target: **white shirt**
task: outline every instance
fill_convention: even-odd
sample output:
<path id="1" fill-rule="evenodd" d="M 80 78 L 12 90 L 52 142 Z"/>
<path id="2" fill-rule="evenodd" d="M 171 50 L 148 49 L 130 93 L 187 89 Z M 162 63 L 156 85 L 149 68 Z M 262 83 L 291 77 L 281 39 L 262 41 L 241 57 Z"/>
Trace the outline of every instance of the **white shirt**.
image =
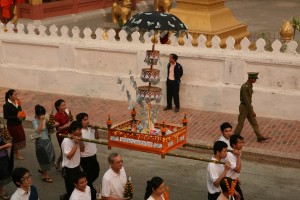
<path id="1" fill-rule="evenodd" d="M 150 196 L 147 200 L 155 200 L 151 195 Z M 161 195 L 162 200 L 165 200 L 163 195 Z"/>
<path id="2" fill-rule="evenodd" d="M 67 156 L 68 155 L 75 144 L 76 143 L 72 140 L 68 138 L 64 138 L 64 139 L 61 145 L 62 152 L 63 158 L 62 163 L 62 167 L 74 168 L 78 166 L 79 166 L 80 162 L 80 150 L 79 143 L 76 150 L 76 151 L 74 155 L 71 159 L 68 159 Z"/>
<path id="3" fill-rule="evenodd" d="M 70 200 L 91 200 L 91 191 L 89 186 L 86 186 L 86 188 L 84 192 L 82 192 L 78 190 L 75 187 L 69 199 Z"/>
<path id="4" fill-rule="evenodd" d="M 175 80 L 174 71 L 174 67 L 175 69 L 176 62 L 172 65 L 170 62 L 169 75 L 168 79 L 171 80 Z"/>
<path id="5" fill-rule="evenodd" d="M 228 145 L 227 149 L 229 150 L 233 150 L 231 146 L 230 147 L 230 143 L 229 139 L 226 139 L 222 134 L 221 136 L 218 140 L 218 141 L 222 141 L 226 143 Z"/>
<path id="6" fill-rule="evenodd" d="M 124 188 L 127 181 L 127 178 L 126 173 L 124 167 L 122 167 L 121 171 L 120 169 L 120 174 L 116 174 L 111 168 L 104 174 L 102 181 L 102 196 L 105 197 L 124 198 Z"/>
<path id="7" fill-rule="evenodd" d="M 224 169 L 224 165 L 223 164 L 219 164 L 211 162 L 211 163 L 208 164 L 207 171 L 207 184 L 208 192 L 211 194 L 218 193 L 216 192 L 221 192 L 221 188 L 219 187 L 215 187 L 213 183 L 219 178 L 222 173 Z M 213 157 L 212 156 L 212 160 L 218 160 Z"/>
<path id="8" fill-rule="evenodd" d="M 18 104 L 16 100 L 14 104 L 9 98 L 8 101 L 8 102 L 12 104 L 17 108 L 18 108 Z"/>
<path id="9" fill-rule="evenodd" d="M 80 152 L 82 158 L 83 157 L 89 157 L 95 155 L 97 152 L 97 148 L 95 143 L 85 142 L 84 143 L 84 147 L 85 145 L 84 152 Z M 90 128 L 86 129 L 82 129 L 82 138 L 90 139 L 95 140 L 95 130 Z"/>
<path id="10" fill-rule="evenodd" d="M 222 192 L 217 199 L 218 200 L 229 200 L 227 197 L 226 198 Z"/>
<path id="11" fill-rule="evenodd" d="M 10 200 L 29 200 L 30 192 L 30 187 L 28 191 L 29 192 L 25 192 L 22 188 L 17 188 L 17 189 L 11 197 Z"/>
<path id="12" fill-rule="evenodd" d="M 230 162 L 230 168 L 226 175 L 226 176 L 231 178 L 233 179 L 237 179 L 240 175 L 240 173 L 235 172 L 234 169 L 236 167 L 237 161 L 237 156 L 234 154 L 230 152 L 229 153 L 228 151 L 227 156 L 225 160 L 228 162 Z"/>

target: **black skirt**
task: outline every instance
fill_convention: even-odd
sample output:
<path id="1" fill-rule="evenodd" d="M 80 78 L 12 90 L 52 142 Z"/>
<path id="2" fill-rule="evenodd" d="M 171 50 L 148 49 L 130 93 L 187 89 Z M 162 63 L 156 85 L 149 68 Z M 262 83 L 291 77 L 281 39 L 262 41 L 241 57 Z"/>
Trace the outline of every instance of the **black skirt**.
<path id="1" fill-rule="evenodd" d="M 11 173 L 12 169 L 9 158 L 8 156 L 4 156 L 0 157 L 0 186 L 6 185 L 7 184 L 11 182 Z"/>

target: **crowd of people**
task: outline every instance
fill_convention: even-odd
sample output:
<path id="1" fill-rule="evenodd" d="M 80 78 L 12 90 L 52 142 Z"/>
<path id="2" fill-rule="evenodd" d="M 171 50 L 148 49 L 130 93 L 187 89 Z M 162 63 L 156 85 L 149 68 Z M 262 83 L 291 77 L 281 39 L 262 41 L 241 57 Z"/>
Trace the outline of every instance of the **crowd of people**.
<path id="1" fill-rule="evenodd" d="M 36 157 L 39 164 L 38 172 L 41 174 L 41 179 L 48 183 L 52 183 L 53 179 L 49 176 L 49 172 L 54 165 L 56 170 L 61 172 L 65 183 L 66 193 L 60 196 L 60 199 L 67 200 L 95 200 L 100 198 L 92 183 L 99 177 L 100 169 L 100 165 L 97 159 L 97 148 L 95 143 L 83 142 L 80 138 L 90 139 L 94 140 L 100 137 L 97 127 L 93 128 L 89 127 L 89 115 L 86 113 L 78 113 L 75 120 L 71 119 L 66 106 L 66 102 L 62 99 L 58 99 L 54 104 L 57 112 L 54 117 L 55 123 L 51 126 L 49 122 L 49 118 L 44 107 L 39 104 L 35 106 L 35 116 L 32 123 L 35 133 L 31 136 L 35 141 L 35 147 Z M 25 160 L 19 151 L 26 147 L 26 139 L 24 129 L 22 123 L 26 116 L 18 114 L 21 109 L 21 103 L 18 99 L 16 90 L 11 89 L 6 92 L 5 99 L 6 103 L 3 106 L 4 117 L 7 121 L 7 129 L 13 140 L 8 140 L 0 133 L 0 198 L 4 199 L 19 200 L 35 200 L 39 199 L 38 190 L 32 183 L 31 176 L 28 169 L 21 167 L 14 168 L 13 163 L 13 159 Z M 109 155 L 108 160 L 110 167 L 105 173 L 102 179 L 101 199 L 108 200 L 119 200 L 124 199 L 124 187 L 128 179 L 127 175 L 123 166 L 123 161 L 121 155 L 117 153 L 113 153 Z M 149 199 L 164 200 L 164 182 L 162 178 L 155 176 L 152 180 L 147 182 L 147 187 L 145 196 L 145 200 Z M 61 150 L 59 156 L 55 162 L 55 153 L 49 132 L 54 126 L 56 130 L 57 141 Z M 4 189 L 4 186 L 11 182 L 12 180 L 18 189 L 10 196 Z M 60 134 L 68 135 L 72 135 L 72 139 L 68 137 L 60 137 Z"/>
<path id="2" fill-rule="evenodd" d="M 232 127 L 230 123 L 226 122 L 219 126 L 222 134 L 220 138 L 214 143 L 213 148 L 214 154 L 211 160 L 225 162 L 225 164 L 219 164 L 212 162 L 208 164 L 207 171 L 207 182 L 208 196 L 208 200 L 244 200 L 243 194 L 240 186 L 240 182 L 239 178 L 241 170 L 241 158 L 242 150 L 244 143 L 244 139 L 241 135 L 237 134 L 232 134 Z"/>
<path id="3" fill-rule="evenodd" d="M 54 104 L 57 112 L 54 117 L 55 123 L 51 125 L 46 114 L 46 109 L 41 105 L 35 105 L 35 115 L 32 124 L 36 134 L 34 134 L 36 155 L 42 180 L 48 183 L 54 182 L 48 173 L 54 165 L 56 170 L 61 172 L 65 183 L 66 193 L 60 196 L 61 199 L 66 200 L 68 199 L 77 200 L 97 199 L 97 191 L 92 183 L 99 177 L 100 167 L 97 157 L 97 148 L 95 143 L 84 142 L 79 138 L 84 138 L 94 140 L 100 137 L 97 127 L 90 128 L 89 123 L 89 115 L 86 113 L 80 113 L 76 116 L 76 120 L 71 119 L 67 108 L 66 103 L 63 99 L 58 99 Z M 232 199 L 239 200 L 244 200 L 239 178 L 241 170 L 241 157 L 244 139 L 240 134 L 245 118 L 251 121 L 257 136 L 258 143 L 268 139 L 260 134 L 256 120 L 248 116 L 254 112 L 251 103 L 251 99 L 243 96 L 249 95 L 252 96 L 252 93 L 243 93 L 241 88 L 241 102 L 244 97 L 247 102 L 240 104 L 246 108 L 240 109 L 239 124 L 237 128 L 238 132 L 232 135 L 232 125 L 227 122 L 223 123 L 220 127 L 222 134 L 218 141 L 215 142 L 213 146 L 214 154 L 211 161 L 221 161 L 225 163 L 212 162 L 208 164 L 207 171 L 207 178 L 208 200 L 214 200 Z M 23 112 L 21 115 L 22 107 L 15 90 L 11 89 L 6 92 L 3 108 L 3 113 L 4 117 L 7 121 L 7 129 L 12 138 L 12 141 L 6 140 L 1 134 L 0 139 L 0 197 L 3 199 L 10 199 L 14 200 L 25 199 L 39 199 L 36 187 L 31 184 L 31 176 L 29 172 L 26 168 L 14 168 L 13 163 L 13 159 L 25 160 L 20 152 L 26 145 L 26 139 L 24 130 L 22 123 L 26 116 Z M 105 200 L 119 200 L 124 199 L 124 187 L 128 179 L 123 165 L 123 161 L 121 155 L 117 153 L 112 153 L 108 158 L 108 162 L 110 167 L 105 173 L 102 179 L 102 184 L 101 197 Z M 146 200 L 164 200 L 165 187 L 163 179 L 159 177 L 154 177 L 148 182 L 144 198 Z M 58 143 L 61 151 L 55 162 L 55 153 L 49 133 L 50 128 L 55 128 Z M 12 180 L 17 187 L 15 193 L 11 196 L 5 192 L 4 187 Z M 169 60 L 176 61 L 178 57 L 171 54 Z M 59 136 L 71 134 L 72 138 Z M 175 100 L 176 106 L 179 111 L 179 103 Z M 166 110 L 171 109 L 171 105 L 168 105 Z M 249 80 L 253 74 L 249 74 Z M 172 62 L 174 68 L 176 63 Z M 257 73 L 254 78 L 256 81 Z M 246 107 L 249 106 L 250 112 Z"/>

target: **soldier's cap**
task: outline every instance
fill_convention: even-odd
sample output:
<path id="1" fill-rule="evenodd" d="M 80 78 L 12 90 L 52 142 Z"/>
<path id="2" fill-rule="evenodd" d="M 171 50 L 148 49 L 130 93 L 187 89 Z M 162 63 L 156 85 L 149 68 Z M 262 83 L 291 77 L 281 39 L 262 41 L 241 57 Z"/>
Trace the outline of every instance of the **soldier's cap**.
<path id="1" fill-rule="evenodd" d="M 248 76 L 249 80 L 250 78 L 254 79 L 258 79 L 258 76 L 259 72 L 248 72 Z"/>

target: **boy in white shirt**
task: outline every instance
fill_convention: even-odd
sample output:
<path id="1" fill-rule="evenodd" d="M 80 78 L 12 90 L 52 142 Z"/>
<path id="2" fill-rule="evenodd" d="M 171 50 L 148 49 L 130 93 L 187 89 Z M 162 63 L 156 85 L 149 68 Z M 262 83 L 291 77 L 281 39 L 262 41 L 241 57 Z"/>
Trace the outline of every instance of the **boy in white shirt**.
<path id="1" fill-rule="evenodd" d="M 31 176 L 27 168 L 19 167 L 14 169 L 11 176 L 14 183 L 18 188 L 17 189 L 10 199 L 13 200 L 37 200 L 39 199 L 38 194 L 36 187 L 32 185 L 32 181 Z"/>
<path id="2" fill-rule="evenodd" d="M 230 168 L 226 176 L 229 177 L 234 180 L 238 180 L 238 182 L 236 186 L 236 190 L 239 194 L 241 200 L 244 200 L 241 188 L 240 187 L 240 183 L 238 179 L 239 178 L 241 169 L 241 158 L 242 150 L 244 143 L 244 138 L 240 135 L 235 134 L 230 137 L 230 144 L 233 149 L 233 153 L 229 152 L 228 153 L 226 159 L 227 162 L 230 162 Z"/>
<path id="3" fill-rule="evenodd" d="M 225 165 L 212 162 L 208 164 L 207 171 L 207 180 L 208 196 L 208 200 L 216 200 L 220 194 L 221 193 L 220 182 L 226 175 L 230 167 L 229 163 L 226 163 Z M 221 141 L 216 141 L 213 147 L 214 151 L 214 155 L 212 158 L 212 160 L 220 161 L 224 161 L 227 155 L 227 145 L 225 142 Z"/>
<path id="4" fill-rule="evenodd" d="M 81 154 L 81 159 L 80 164 L 83 170 L 86 174 L 86 177 L 88 182 L 88 186 L 89 186 L 91 190 L 92 200 L 96 200 L 96 196 L 97 192 L 93 185 L 93 182 L 98 178 L 100 170 L 100 166 L 97 160 L 97 155 L 96 157 L 97 150 L 96 143 L 84 142 L 84 150 Z M 81 123 L 82 127 L 82 138 L 90 139 L 92 140 L 99 139 L 100 137 L 98 129 L 93 129 L 89 127 L 89 121 L 88 114 L 86 113 L 81 113 L 76 116 L 76 120 Z"/>
<path id="5" fill-rule="evenodd" d="M 230 123 L 226 122 L 225 121 L 222 125 L 221 123 L 220 129 L 222 134 L 220 138 L 219 137 L 218 141 L 222 141 L 226 143 L 228 145 L 227 149 L 228 147 L 228 150 L 232 150 L 232 148 L 231 148 L 229 140 L 231 135 L 232 135 L 232 125 Z"/>
<path id="6" fill-rule="evenodd" d="M 79 140 L 81 136 L 81 132 L 82 126 L 78 121 L 73 121 L 70 126 L 69 128 L 69 132 L 74 138 L 74 140 L 69 138 L 64 138 L 63 142 L 62 142 L 61 146 L 63 158 L 62 163 L 62 173 L 65 181 L 65 185 L 67 193 L 64 197 L 65 200 L 69 200 L 70 197 L 74 189 L 74 185 L 72 179 L 73 176 L 77 173 L 81 171 L 80 166 L 80 151 L 84 151 L 84 147 L 83 142 L 80 142 Z"/>
<path id="7" fill-rule="evenodd" d="M 74 175 L 74 179 L 73 182 L 75 186 L 75 188 L 71 195 L 70 200 L 91 200 L 91 191 L 89 186 L 87 186 L 87 182 L 86 175 L 84 172 L 81 171 Z"/>

